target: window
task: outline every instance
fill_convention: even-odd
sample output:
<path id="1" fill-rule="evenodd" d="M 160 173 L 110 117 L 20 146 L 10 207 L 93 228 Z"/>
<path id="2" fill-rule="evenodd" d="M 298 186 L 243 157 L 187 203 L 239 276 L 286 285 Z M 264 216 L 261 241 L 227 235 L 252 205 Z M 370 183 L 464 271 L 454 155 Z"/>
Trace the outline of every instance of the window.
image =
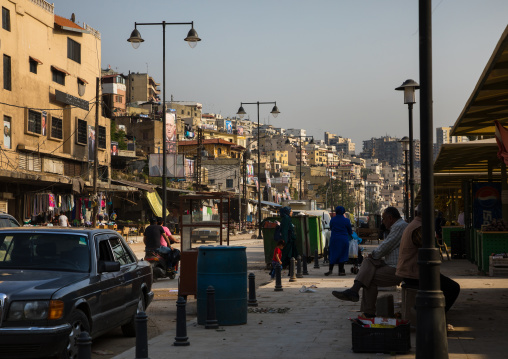
<path id="1" fill-rule="evenodd" d="M 3 119 L 4 131 L 4 140 L 3 142 L 4 148 L 9 149 L 13 148 L 12 147 L 11 138 L 11 122 L 12 118 L 4 115 Z"/>
<path id="2" fill-rule="evenodd" d="M 181 110 L 181 114 L 184 114 L 184 110 Z"/>
<path id="3" fill-rule="evenodd" d="M 77 133 L 76 140 L 78 144 L 86 145 L 87 143 L 88 136 L 87 135 L 87 122 L 83 120 L 79 119 L 77 121 Z"/>
<path id="4" fill-rule="evenodd" d="M 62 85 L 65 85 L 65 78 L 66 74 L 63 72 L 59 70 L 54 67 L 51 68 L 52 74 L 52 81 Z"/>
<path id="5" fill-rule="evenodd" d="M 75 41 L 70 38 L 68 38 L 67 45 L 68 43 L 67 56 L 68 58 L 78 63 L 81 63 L 81 46 L 79 43 Z"/>
<path id="6" fill-rule="evenodd" d="M 50 135 L 51 133 L 51 138 L 58 139 L 63 139 L 62 120 L 62 119 L 54 117 L 52 117 L 51 120 L 51 128 Z"/>
<path id="7" fill-rule="evenodd" d="M 3 79 L 4 89 L 7 90 L 11 91 L 12 90 L 11 79 L 11 57 L 6 55 L 3 55 Z"/>
<path id="8" fill-rule="evenodd" d="M 106 127 L 102 126 L 99 126 L 98 137 L 98 146 L 99 148 L 104 149 L 106 148 Z"/>
<path id="9" fill-rule="evenodd" d="M 2 7 L 2 28 L 8 31 L 12 30 L 11 29 L 10 22 L 10 10 L 6 9 L 7 8 Z"/>
<path id="10" fill-rule="evenodd" d="M 124 265 L 129 264 L 134 262 L 133 258 L 131 256 L 127 250 L 123 247 L 121 240 L 117 237 L 110 237 L 109 242 L 110 245 L 113 252 L 114 260 L 120 262 L 120 265 Z"/>
<path id="11" fill-rule="evenodd" d="M 79 96 L 83 96 L 85 94 L 86 86 L 87 82 L 82 79 L 78 78 L 77 80 L 78 86 L 78 92 Z"/>
<path id="12" fill-rule="evenodd" d="M 228 188 L 232 188 L 234 186 L 233 183 L 233 179 L 226 179 L 226 187 Z"/>
<path id="13" fill-rule="evenodd" d="M 29 109 L 28 114 L 28 124 L 27 128 L 28 132 L 39 134 L 42 134 L 41 129 L 42 131 L 42 114 L 39 112 L 34 111 Z"/>
<path id="14" fill-rule="evenodd" d="M 210 185 L 214 185 L 215 183 L 215 179 L 209 179 L 209 183 Z"/>
<path id="15" fill-rule="evenodd" d="M 38 62 L 31 58 L 29 58 L 29 69 L 31 73 L 37 74 L 37 68 Z"/>

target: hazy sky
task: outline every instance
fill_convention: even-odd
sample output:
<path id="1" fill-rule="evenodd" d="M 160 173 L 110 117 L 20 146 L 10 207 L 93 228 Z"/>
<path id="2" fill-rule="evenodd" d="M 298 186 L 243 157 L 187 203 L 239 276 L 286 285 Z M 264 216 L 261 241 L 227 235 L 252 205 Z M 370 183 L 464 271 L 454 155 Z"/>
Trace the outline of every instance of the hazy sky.
<path id="1" fill-rule="evenodd" d="M 134 28 L 134 22 L 193 22 L 202 41 L 192 50 L 184 40 L 190 26 L 166 26 L 166 99 L 173 95 L 176 101 L 195 101 L 203 104 L 203 111 L 234 117 L 241 102 L 276 101 L 281 113 L 275 120 L 270 114 L 271 105 L 260 106 L 260 121 L 285 128 L 304 128 L 317 139 L 323 139 L 324 130 L 353 139 L 360 153 L 364 140 L 385 135 L 402 137 L 408 134 L 408 115 L 402 92 L 393 90 L 409 78 L 419 81 L 418 58 L 418 0 L 249 0 L 148 0 L 144 1 L 118 0 L 53 0 L 56 14 L 68 18 L 75 12 L 78 24 L 85 22 L 102 33 L 102 68 L 109 66 L 120 73 L 147 72 L 162 84 L 162 26 L 143 26 L 137 27 L 145 41 L 136 51 L 126 40 Z M 508 22 L 508 0 L 434 0 L 433 5 L 433 73 L 434 127 L 454 125 Z M 419 103 L 414 106 L 415 138 L 419 138 Z M 256 105 L 245 106 L 251 120 L 257 121 Z"/>

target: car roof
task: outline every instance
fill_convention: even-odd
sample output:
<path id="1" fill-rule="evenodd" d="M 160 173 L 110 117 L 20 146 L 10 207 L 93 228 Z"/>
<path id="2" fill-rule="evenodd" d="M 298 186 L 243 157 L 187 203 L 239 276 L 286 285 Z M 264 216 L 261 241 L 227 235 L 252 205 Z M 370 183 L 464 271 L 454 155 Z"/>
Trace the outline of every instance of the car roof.
<path id="1" fill-rule="evenodd" d="M 33 227 L 25 226 L 23 227 L 6 227 L 0 228 L 0 232 L 29 232 L 52 233 L 62 233 L 85 234 L 99 234 L 104 233 L 115 234 L 119 235 L 119 233 L 113 230 L 107 229 L 103 229 L 80 227 L 44 227 Z"/>

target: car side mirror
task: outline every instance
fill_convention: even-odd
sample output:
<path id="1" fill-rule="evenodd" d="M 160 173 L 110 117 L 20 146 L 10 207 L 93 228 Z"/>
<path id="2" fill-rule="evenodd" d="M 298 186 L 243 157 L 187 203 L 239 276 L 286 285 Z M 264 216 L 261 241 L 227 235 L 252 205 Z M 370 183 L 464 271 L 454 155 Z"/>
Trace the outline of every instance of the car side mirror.
<path id="1" fill-rule="evenodd" d="M 120 270 L 120 263 L 116 261 L 106 261 L 100 260 L 98 263 L 98 271 L 99 273 L 110 272 L 115 272 Z"/>

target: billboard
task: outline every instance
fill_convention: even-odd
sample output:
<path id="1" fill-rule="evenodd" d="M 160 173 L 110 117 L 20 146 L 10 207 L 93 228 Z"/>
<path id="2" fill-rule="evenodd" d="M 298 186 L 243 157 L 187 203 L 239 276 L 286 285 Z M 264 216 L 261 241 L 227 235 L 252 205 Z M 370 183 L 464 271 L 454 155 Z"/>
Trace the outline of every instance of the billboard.
<path id="1" fill-rule="evenodd" d="M 488 225 L 494 219 L 502 219 L 501 187 L 501 183 L 485 182 L 473 183 L 473 227 L 480 230 L 481 225 Z"/>
<path id="2" fill-rule="evenodd" d="M 244 128 L 241 126 L 237 126 L 237 135 L 242 136 L 244 135 Z"/>
<path id="3" fill-rule="evenodd" d="M 226 120 L 225 123 L 226 131 L 228 134 L 232 134 L 233 133 L 232 124 L 231 120 Z"/>
<path id="4" fill-rule="evenodd" d="M 111 156 L 117 156 L 118 154 L 118 142 L 111 141 Z"/>
<path id="5" fill-rule="evenodd" d="M 254 165 L 252 164 L 248 164 L 246 165 L 247 169 L 247 176 L 250 177 L 254 176 Z"/>
<path id="6" fill-rule="evenodd" d="M 166 129 L 165 133 L 166 153 L 169 154 L 177 154 L 177 149 L 176 126 L 176 116 L 174 112 L 167 112 L 166 115 Z"/>
<path id="7" fill-rule="evenodd" d="M 189 159 L 185 159 L 185 177 L 189 179 L 194 177 L 194 160 Z"/>
<path id="8" fill-rule="evenodd" d="M 184 155 L 170 154 L 166 154 L 166 177 L 175 178 L 184 178 L 185 176 Z M 149 154 L 149 177 L 162 177 L 163 171 L 163 154 Z"/>

